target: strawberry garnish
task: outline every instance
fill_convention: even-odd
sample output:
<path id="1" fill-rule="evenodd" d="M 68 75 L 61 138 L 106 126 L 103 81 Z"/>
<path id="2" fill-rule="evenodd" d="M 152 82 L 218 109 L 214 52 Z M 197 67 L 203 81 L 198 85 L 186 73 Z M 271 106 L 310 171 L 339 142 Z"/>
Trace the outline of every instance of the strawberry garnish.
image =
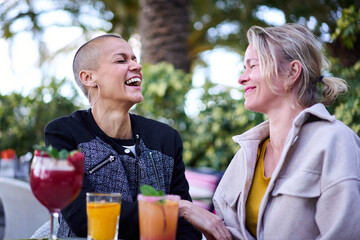
<path id="1" fill-rule="evenodd" d="M 71 151 L 67 159 L 68 159 L 69 162 L 74 166 L 76 170 L 80 172 L 84 172 L 84 162 L 85 158 L 82 152 L 78 150 L 74 150 L 72 151 Z"/>

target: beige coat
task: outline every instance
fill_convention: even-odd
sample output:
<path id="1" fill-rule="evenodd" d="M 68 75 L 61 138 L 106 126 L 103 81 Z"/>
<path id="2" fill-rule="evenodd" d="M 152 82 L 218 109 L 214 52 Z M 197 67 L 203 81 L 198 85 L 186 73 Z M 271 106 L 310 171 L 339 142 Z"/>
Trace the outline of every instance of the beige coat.
<path id="1" fill-rule="evenodd" d="M 293 126 L 289 133 L 278 165 L 273 173 L 270 183 L 261 203 L 259 211 L 257 233 L 258 239 L 290 240 L 329 239 L 360 239 L 360 139 L 352 130 L 329 114 L 323 104 L 316 104 L 300 113 L 294 121 Z M 253 176 L 259 143 L 269 135 L 268 122 L 265 122 L 242 134 L 232 138 L 242 147 L 234 157 L 227 169 L 214 195 L 214 203 L 217 214 L 223 218 L 226 225 L 236 239 L 254 239 L 245 228 L 245 203 Z"/>

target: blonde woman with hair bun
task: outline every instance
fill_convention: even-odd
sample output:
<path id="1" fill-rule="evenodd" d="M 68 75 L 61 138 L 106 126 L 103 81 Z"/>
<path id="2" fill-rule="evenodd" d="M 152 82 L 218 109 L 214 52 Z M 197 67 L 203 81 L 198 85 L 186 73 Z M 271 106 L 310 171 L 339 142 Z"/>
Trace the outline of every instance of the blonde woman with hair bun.
<path id="1" fill-rule="evenodd" d="M 323 53 L 321 42 L 305 27 L 295 24 L 287 24 L 282 26 L 265 28 L 254 26 L 249 29 L 247 35 L 249 44 L 244 57 L 244 70 L 238 81 L 244 88 L 245 107 L 251 111 L 264 113 L 269 119 L 240 135 L 232 137 L 240 147 L 224 174 L 213 197 L 216 215 L 209 212 L 185 200 L 181 200 L 179 206 L 179 214 L 204 234 L 207 239 L 232 239 L 251 240 L 258 239 L 285 240 L 338 239 L 355 240 L 360 239 L 360 140 L 356 133 L 329 113 L 325 107 L 333 103 L 338 96 L 346 92 L 348 87 L 343 79 L 329 76 L 329 64 Z"/>
<path id="2" fill-rule="evenodd" d="M 249 44 L 244 57 L 244 71 L 237 82 L 244 87 L 245 106 L 248 110 L 265 114 L 269 119 L 240 135 L 234 136 L 233 140 L 240 145 L 240 149 L 236 154 L 227 169 L 214 195 L 214 205 L 217 214 L 224 222 L 234 239 L 293 239 L 360 239 L 360 139 L 350 128 L 329 114 L 325 107 L 333 103 L 339 94 L 346 93 L 348 86 L 343 79 L 330 76 L 328 62 L 323 54 L 321 42 L 305 27 L 295 24 L 287 24 L 282 26 L 265 28 L 254 26 L 249 29 L 247 35 Z"/>

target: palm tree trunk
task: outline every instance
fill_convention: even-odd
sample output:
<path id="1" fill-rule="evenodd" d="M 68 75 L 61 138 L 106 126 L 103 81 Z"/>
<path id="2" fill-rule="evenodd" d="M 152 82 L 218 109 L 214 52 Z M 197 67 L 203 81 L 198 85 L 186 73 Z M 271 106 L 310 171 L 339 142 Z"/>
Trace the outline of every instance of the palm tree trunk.
<path id="1" fill-rule="evenodd" d="M 178 69 L 188 72 L 190 68 L 190 62 L 188 56 L 187 40 L 189 25 L 189 14 L 190 0 L 140 0 L 140 7 L 141 11 L 139 17 L 139 26 L 142 46 L 141 49 L 141 62 L 155 64 L 164 61 L 171 63 Z"/>

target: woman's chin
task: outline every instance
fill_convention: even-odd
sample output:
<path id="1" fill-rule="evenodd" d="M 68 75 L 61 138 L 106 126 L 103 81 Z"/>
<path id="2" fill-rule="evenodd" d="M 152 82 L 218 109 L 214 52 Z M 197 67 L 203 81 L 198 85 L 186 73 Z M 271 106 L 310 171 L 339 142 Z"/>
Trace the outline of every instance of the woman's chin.
<path id="1" fill-rule="evenodd" d="M 260 107 L 253 104 L 248 103 L 245 101 L 244 105 L 247 110 L 253 112 L 262 112 L 260 108 L 258 108 Z"/>
<path id="2" fill-rule="evenodd" d="M 143 96 L 139 96 L 136 101 L 136 103 L 141 103 L 143 100 Z"/>
<path id="3" fill-rule="evenodd" d="M 253 111 L 253 106 L 245 100 L 244 105 L 245 108 L 249 111 Z"/>
<path id="4" fill-rule="evenodd" d="M 143 102 L 143 96 L 137 96 L 139 97 L 132 98 L 131 101 L 133 104 L 133 105 Z"/>

